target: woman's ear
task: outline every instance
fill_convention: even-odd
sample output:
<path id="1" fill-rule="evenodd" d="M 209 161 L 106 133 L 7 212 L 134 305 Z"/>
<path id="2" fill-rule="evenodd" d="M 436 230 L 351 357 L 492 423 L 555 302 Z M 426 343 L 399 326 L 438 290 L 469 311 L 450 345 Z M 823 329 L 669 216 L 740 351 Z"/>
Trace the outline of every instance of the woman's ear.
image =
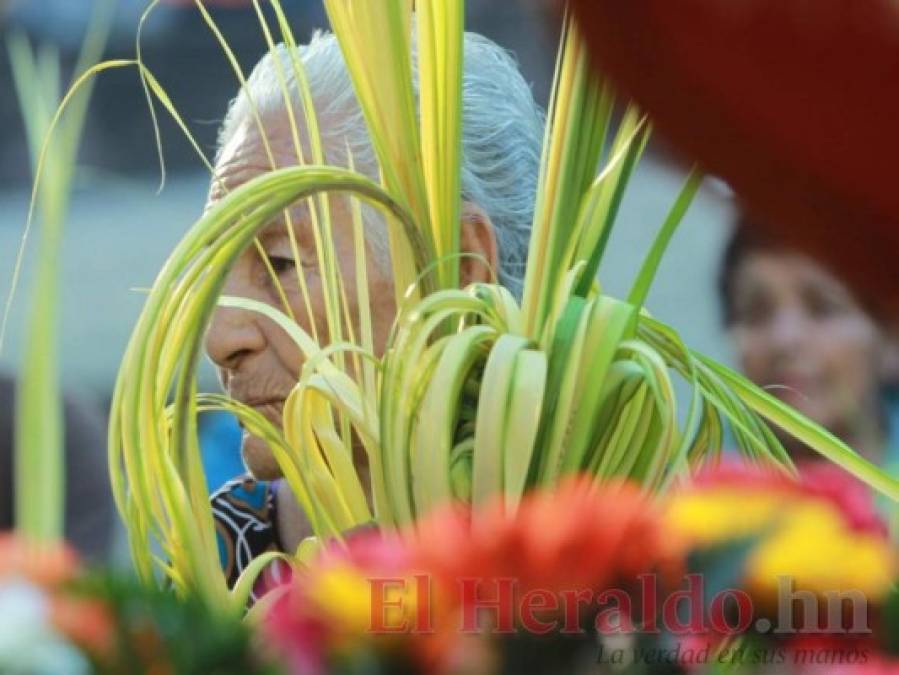
<path id="1" fill-rule="evenodd" d="M 495 281 L 498 267 L 498 252 L 494 226 L 486 212 L 475 203 L 464 201 L 461 207 L 460 250 L 465 256 L 460 259 L 460 283 L 462 287 L 477 282 L 491 283 Z"/>

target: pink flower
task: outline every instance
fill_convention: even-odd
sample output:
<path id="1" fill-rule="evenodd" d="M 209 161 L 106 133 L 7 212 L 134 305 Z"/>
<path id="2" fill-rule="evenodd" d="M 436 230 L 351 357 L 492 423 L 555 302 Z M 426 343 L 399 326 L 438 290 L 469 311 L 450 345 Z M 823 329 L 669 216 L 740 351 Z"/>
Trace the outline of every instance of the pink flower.
<path id="1" fill-rule="evenodd" d="M 374 530 L 354 534 L 344 547 L 335 544 L 328 547 L 310 567 L 296 569 L 290 581 L 275 591 L 274 599 L 265 616 L 263 632 L 267 640 L 287 661 L 293 674 L 316 675 L 327 672 L 329 657 L 335 652 L 351 650 L 370 640 L 369 634 L 372 621 L 371 584 L 372 579 L 402 577 L 409 574 L 411 560 L 404 543 L 398 536 L 386 536 Z"/>

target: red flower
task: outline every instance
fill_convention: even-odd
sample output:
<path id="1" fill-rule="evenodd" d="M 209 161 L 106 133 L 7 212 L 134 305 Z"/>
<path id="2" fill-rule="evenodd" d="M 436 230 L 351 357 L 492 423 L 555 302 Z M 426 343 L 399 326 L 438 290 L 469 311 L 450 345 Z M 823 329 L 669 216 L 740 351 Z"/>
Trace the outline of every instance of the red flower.
<path id="1" fill-rule="evenodd" d="M 540 490 L 525 497 L 515 515 L 509 515 L 500 501 L 473 514 L 466 509 L 451 508 L 432 514 L 399 535 L 364 532 L 350 539 L 346 549 L 330 548 L 308 569 L 297 572 L 290 587 L 269 609 L 265 623 L 266 638 L 288 657 L 293 673 L 324 673 L 332 656 L 362 648 L 376 648 L 382 653 L 399 653 L 428 672 L 443 672 L 463 654 L 485 656 L 473 649 L 472 636 L 460 633 L 461 580 L 478 579 L 487 595 L 499 579 L 514 580 L 515 602 L 527 591 L 538 589 L 557 596 L 566 591 L 599 591 L 611 586 L 633 590 L 639 574 L 680 572 L 680 549 L 664 529 L 652 500 L 632 484 L 620 484 L 597 487 L 588 479 L 571 479 L 552 489 Z M 377 607 L 370 583 L 377 579 L 408 580 L 407 586 L 394 590 L 393 603 L 400 597 L 404 604 L 386 623 L 394 627 L 405 621 L 410 629 L 398 635 L 372 634 L 370 626 L 385 607 Z M 422 577 L 429 581 L 425 597 L 420 596 L 418 582 Z"/>
<path id="2" fill-rule="evenodd" d="M 870 487 L 840 467 L 826 460 L 804 462 L 798 466 L 801 487 L 806 494 L 819 497 L 829 501 L 840 509 L 850 527 L 858 531 L 870 532 L 887 536 L 888 528 L 883 516 L 876 508 L 874 493 Z"/>
<path id="3" fill-rule="evenodd" d="M 886 536 L 888 528 L 881 513 L 877 510 L 873 492 L 867 485 L 830 461 L 822 460 L 804 462 L 797 465 L 798 477 L 794 478 L 775 467 L 748 463 L 742 460 L 726 460 L 714 465 L 707 466 L 693 478 L 693 486 L 700 489 L 704 487 L 731 486 L 757 489 L 767 493 L 775 491 L 788 495 L 814 497 L 827 501 L 838 509 L 853 530 Z"/>
<path id="4" fill-rule="evenodd" d="M 608 485 L 598 489 L 587 479 L 572 479 L 552 489 L 539 490 L 525 497 L 515 517 L 509 517 L 500 503 L 470 516 L 462 510 L 449 510 L 427 518 L 419 525 L 412 552 L 419 567 L 432 573 L 438 584 L 451 589 L 458 586 L 459 580 L 473 577 L 484 580 L 513 579 L 520 594 L 538 588 L 552 592 L 604 589 L 618 583 L 633 583 L 639 574 L 660 571 L 668 575 L 679 563 L 678 545 L 663 530 L 654 503 L 635 486 L 628 484 Z"/>

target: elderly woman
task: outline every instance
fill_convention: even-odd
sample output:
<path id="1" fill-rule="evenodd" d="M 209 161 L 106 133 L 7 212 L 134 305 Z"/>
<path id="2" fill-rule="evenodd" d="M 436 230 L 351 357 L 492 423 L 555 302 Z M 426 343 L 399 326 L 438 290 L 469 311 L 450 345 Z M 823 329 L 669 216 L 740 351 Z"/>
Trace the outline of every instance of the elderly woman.
<path id="1" fill-rule="evenodd" d="M 462 284 L 489 280 L 492 266 L 502 284 L 519 295 L 529 238 L 544 119 L 513 59 L 495 44 L 477 34 L 464 35 L 461 249 L 473 255 L 463 258 L 460 273 Z M 241 450 L 250 475 L 231 481 L 213 495 L 223 566 L 232 582 L 252 558 L 269 549 L 292 551 L 308 532 L 307 524 L 264 441 L 244 433 Z M 263 58 L 230 108 L 220 133 L 219 150 L 209 200 L 210 206 L 230 190 L 277 166 L 297 163 L 289 116 L 279 82 L 277 58 L 289 79 L 291 55 L 282 46 L 276 55 Z M 223 386 L 230 396 L 258 410 L 278 426 L 284 401 L 295 384 L 302 364 L 296 345 L 274 324 L 257 313 L 230 308 L 218 310 L 207 335 L 206 351 L 218 367 Z M 260 234 L 261 252 L 253 247 L 243 254 L 229 276 L 224 292 L 280 306 L 282 300 L 268 267 L 278 276 L 294 315 L 307 331 L 310 314 L 320 331 L 325 324 L 325 312 L 308 211 L 298 206 L 289 215 L 302 262 L 296 261 L 286 222 L 274 222 Z M 349 149 L 356 169 L 376 179 L 379 169 L 339 46 L 333 34 L 320 33 L 299 50 L 320 124 L 323 147 L 328 164 L 347 166 Z M 375 349 L 383 349 L 395 312 L 393 284 L 384 226 L 367 226 L 370 294 Z M 340 199 L 331 202 L 334 244 L 349 298 L 356 298 L 352 230 L 348 205 Z M 298 288 L 299 274 L 303 275 L 311 296 L 312 313 L 307 312 Z M 302 114 L 295 81 L 288 82 L 297 119 Z M 265 130 L 265 139 L 258 130 L 256 110 Z"/>

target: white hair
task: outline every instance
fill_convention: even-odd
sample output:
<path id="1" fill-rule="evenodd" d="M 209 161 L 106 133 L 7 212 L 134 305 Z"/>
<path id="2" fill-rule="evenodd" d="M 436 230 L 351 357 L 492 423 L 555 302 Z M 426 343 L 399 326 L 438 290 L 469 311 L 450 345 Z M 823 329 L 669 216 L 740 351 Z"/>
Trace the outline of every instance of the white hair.
<path id="1" fill-rule="evenodd" d="M 464 33 L 463 107 L 461 181 L 462 198 L 477 204 L 488 214 L 495 228 L 499 261 L 498 280 L 519 298 L 529 242 L 545 117 L 511 55 L 490 40 L 474 33 Z M 336 36 L 326 32 L 315 32 L 308 45 L 299 47 L 300 59 L 308 79 L 314 105 L 320 124 L 321 139 L 328 164 L 347 166 L 347 147 L 358 171 L 375 179 L 379 176 L 377 160 L 368 136 L 366 124 L 358 102 Z M 262 119 L 286 115 L 281 78 L 286 82 L 297 119 L 302 119 L 300 99 L 288 48 L 279 44 L 275 51 L 276 63 L 271 53 L 264 55 L 247 80 L 247 85 L 231 103 L 219 134 L 219 151 L 230 141 L 241 124 L 254 123 L 253 106 L 257 108 Z M 417 95 L 417 73 L 413 79 Z"/>

